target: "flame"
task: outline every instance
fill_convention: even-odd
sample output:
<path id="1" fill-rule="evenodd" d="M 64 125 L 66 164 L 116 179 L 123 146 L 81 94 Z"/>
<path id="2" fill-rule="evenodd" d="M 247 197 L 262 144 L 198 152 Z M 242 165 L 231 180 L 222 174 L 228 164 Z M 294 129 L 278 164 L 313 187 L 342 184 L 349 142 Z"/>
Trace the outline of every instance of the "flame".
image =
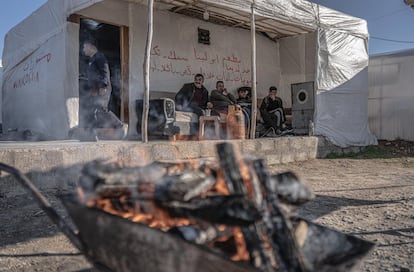
<path id="1" fill-rule="evenodd" d="M 236 245 L 237 253 L 233 256 L 230 258 L 234 261 L 248 261 L 250 258 L 244 238 L 243 234 L 240 228 L 239 227 L 235 227 L 234 230 L 234 236 Z"/>
<path id="2" fill-rule="evenodd" d="M 254 197 L 254 193 L 253 186 L 251 180 L 252 179 L 250 171 L 248 165 L 243 161 L 239 161 L 240 173 L 244 183 L 248 195 L 250 199 L 253 199 Z"/>
<path id="3" fill-rule="evenodd" d="M 150 227 L 160 229 L 165 231 L 172 227 L 190 225 L 194 223 L 193 221 L 186 218 L 171 217 L 168 213 L 151 202 L 146 203 L 147 207 L 145 208 L 151 210 L 151 213 L 146 212 L 142 212 L 141 207 L 136 203 L 135 207 L 131 207 L 131 205 L 126 203 L 128 199 L 128 195 L 122 195 L 118 200 L 120 205 L 123 209 L 115 208 L 112 199 L 114 198 L 100 198 L 93 201 L 88 202 L 86 206 L 99 208 L 108 213 L 122 217 L 132 221 L 144 224 Z"/>
<path id="4" fill-rule="evenodd" d="M 199 140 L 198 135 L 188 135 L 180 134 L 180 133 L 175 135 L 175 139 L 173 138 L 172 137 L 172 141 L 186 141 L 188 140 L 193 141 L 197 141 Z"/>
<path id="5" fill-rule="evenodd" d="M 217 174 L 216 183 L 212 189 L 213 190 L 220 194 L 227 195 L 231 194 L 230 193 L 226 184 L 224 175 L 223 171 L 218 171 Z"/>

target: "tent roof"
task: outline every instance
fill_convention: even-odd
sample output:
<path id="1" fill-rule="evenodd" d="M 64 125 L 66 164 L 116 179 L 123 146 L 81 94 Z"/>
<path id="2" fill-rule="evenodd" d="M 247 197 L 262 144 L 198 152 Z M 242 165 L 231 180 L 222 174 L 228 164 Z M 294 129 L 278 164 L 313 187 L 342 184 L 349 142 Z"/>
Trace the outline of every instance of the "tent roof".
<path id="1" fill-rule="evenodd" d="M 285 37 L 312 32 L 319 28 L 333 30 L 368 39 L 367 21 L 303 0 L 184 0 L 155 0 L 155 9 L 164 10 L 202 19 L 205 11 L 209 12 L 209 21 L 213 23 L 227 25 L 234 27 L 251 29 L 250 15 L 252 2 L 255 6 L 255 20 L 256 30 L 274 40 Z M 67 17 L 100 2 L 107 1 L 115 3 L 119 1 L 147 5 L 147 0 L 70 0 L 66 1 L 56 0 L 48 0 L 44 5 L 8 32 L 3 53 L 3 63 L 7 67 L 16 63 L 56 33 L 63 30 Z"/>
<path id="2" fill-rule="evenodd" d="M 342 13 L 305 0 L 206 0 L 160 0 L 155 2 L 156 8 L 186 15 L 202 19 L 205 11 L 209 12 L 209 21 L 217 24 L 221 24 L 236 27 L 250 29 L 250 20 L 251 6 L 254 1 L 255 8 L 255 20 L 256 30 L 263 33 L 274 40 L 281 38 L 315 31 L 319 27 L 333 29 L 365 38 L 369 37 L 365 20 L 347 15 Z M 124 0 L 130 2 L 139 3 L 145 5 L 147 1 L 139 0 Z"/>

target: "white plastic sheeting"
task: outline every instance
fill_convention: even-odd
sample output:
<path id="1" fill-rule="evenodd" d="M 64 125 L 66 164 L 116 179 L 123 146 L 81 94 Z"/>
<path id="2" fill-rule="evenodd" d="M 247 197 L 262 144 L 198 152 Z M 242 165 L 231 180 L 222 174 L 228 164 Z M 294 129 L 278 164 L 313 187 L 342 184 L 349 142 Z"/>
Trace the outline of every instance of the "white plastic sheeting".
<path id="1" fill-rule="evenodd" d="M 370 133 L 367 122 L 362 121 L 367 119 L 367 99 L 368 95 L 367 76 L 367 68 L 355 76 L 352 80 L 348 81 L 340 86 L 329 92 L 320 92 L 316 97 L 315 129 L 315 133 L 319 135 L 325 135 L 334 144 L 342 147 L 351 146 L 364 146 L 378 144 L 375 136 Z"/>
<path id="2" fill-rule="evenodd" d="M 35 96 L 39 99 L 39 107 L 51 102 L 50 96 L 55 98 L 54 103 L 58 103 L 56 108 L 65 111 L 59 115 L 64 129 L 70 128 L 74 123 L 74 118 L 77 84 L 76 65 L 78 40 L 75 26 L 67 21 L 67 17 L 74 13 L 85 14 L 97 19 L 129 26 L 130 32 L 141 37 L 130 37 L 130 66 L 131 73 L 141 70 L 133 67 L 141 62 L 143 51 L 136 53 L 145 34 L 144 28 L 134 24 L 145 20 L 136 20 L 133 6 L 145 5 L 146 1 L 132 0 L 125 1 L 115 0 L 50 0 L 7 34 L 3 55 L 5 81 L 2 88 L 7 98 L 2 104 L 13 103 L 8 109 L 7 127 L 26 125 L 33 129 L 34 123 L 29 114 L 13 120 L 15 113 L 19 114 L 18 106 L 23 108 L 27 99 L 23 93 L 36 92 Z M 313 79 L 316 83 L 316 95 L 315 134 L 326 136 L 339 146 L 358 145 L 366 145 L 375 143 L 375 138 L 368 132 L 366 114 L 366 78 L 363 72 L 368 63 L 367 46 L 368 31 L 365 21 L 303 0 L 255 0 L 256 25 L 257 31 L 265 33 L 274 40 L 317 31 L 315 47 L 315 62 L 316 72 Z M 215 15 L 248 29 L 250 24 L 249 19 L 252 1 L 246 0 L 205 0 L 199 1 L 191 0 L 156 1 L 156 8 L 166 10 L 174 7 L 198 10 L 208 9 L 211 18 Z M 56 43 L 58 38 L 60 49 L 53 49 L 59 57 L 59 64 L 46 70 L 48 76 L 39 80 L 47 80 L 35 88 L 29 88 L 18 95 L 12 91 L 11 86 L 25 74 L 17 74 L 18 70 L 23 71 L 28 59 L 38 59 L 38 54 Z M 94 5 L 101 2 L 113 7 L 123 4 L 128 7 L 121 17 L 116 18 L 114 10 L 103 9 L 104 5 Z M 49 134 L 56 122 L 50 117 L 46 124 L 42 124 L 42 129 Z M 139 74 L 130 74 L 130 83 L 141 81 Z M 279 79 L 275 84 L 282 83 L 284 87 L 293 84 L 287 79 Z M 282 67 L 274 67 L 275 71 L 280 73 L 290 69 Z M 133 100 L 130 98 L 130 116 L 134 116 Z M 38 117 L 43 120 L 46 114 L 40 110 Z M 353 104 L 343 108 L 344 100 Z M 302 78 L 309 80 L 310 74 L 306 74 Z M 340 130 L 337 124 L 343 124 Z M 352 125 L 347 121 L 353 119 Z M 308 73 L 312 69 L 305 69 Z M 337 112 L 340 107 L 343 111 Z M 334 109 L 336 114 L 331 114 Z"/>
<path id="3" fill-rule="evenodd" d="M 413 74 L 414 68 L 414 49 L 410 49 L 401 51 L 377 55 L 371 57 L 369 67 L 369 87 L 368 108 L 369 126 L 373 133 L 380 139 L 390 140 L 401 139 L 414 141 L 414 78 Z"/>
<path id="4" fill-rule="evenodd" d="M 319 41 L 318 52 L 317 74 L 316 87 L 317 91 L 316 98 L 316 106 L 314 122 L 314 134 L 326 136 L 332 142 L 337 145 L 342 147 L 353 146 L 363 146 L 377 144 L 376 138 L 370 131 L 367 122 L 367 98 L 368 94 L 367 67 L 368 62 L 367 45 L 366 40 L 357 36 L 347 35 L 338 31 L 320 29 L 318 32 Z"/>

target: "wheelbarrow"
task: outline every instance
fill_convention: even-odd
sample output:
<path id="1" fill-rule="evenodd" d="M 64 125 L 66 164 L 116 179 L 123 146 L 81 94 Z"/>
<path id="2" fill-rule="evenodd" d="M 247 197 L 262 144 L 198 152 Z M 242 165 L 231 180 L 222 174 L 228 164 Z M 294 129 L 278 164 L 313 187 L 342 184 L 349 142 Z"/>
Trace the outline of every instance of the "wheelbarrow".
<path id="1" fill-rule="evenodd" d="M 150 271 L 173 272 L 181 271 L 222 272 L 251 272 L 260 270 L 247 263 L 235 262 L 226 256 L 203 246 L 191 243 L 175 236 L 139 223 L 132 222 L 121 217 L 109 214 L 99 209 L 87 207 L 79 201 L 75 194 L 62 196 L 61 199 L 77 229 L 73 229 L 56 211 L 47 200 L 24 174 L 15 168 L 0 162 L 0 170 L 10 173 L 30 192 L 40 207 L 57 226 L 75 247 L 100 271 L 120 271 L 124 272 L 141 271 Z M 373 247 L 372 243 L 298 218 L 308 225 L 309 230 L 303 246 L 303 257 L 309 265 L 307 271 L 348 271 Z M 342 248 L 328 248 L 332 238 L 342 244 Z M 288 268 L 286 271 L 296 271 Z"/>

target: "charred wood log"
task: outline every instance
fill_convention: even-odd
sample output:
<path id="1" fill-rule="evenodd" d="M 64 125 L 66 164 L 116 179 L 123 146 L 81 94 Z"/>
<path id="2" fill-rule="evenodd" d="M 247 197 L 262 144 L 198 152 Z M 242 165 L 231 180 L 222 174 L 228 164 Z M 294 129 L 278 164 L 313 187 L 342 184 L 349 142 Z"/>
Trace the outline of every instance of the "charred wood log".
<path id="1" fill-rule="evenodd" d="M 363 256 L 367 254 L 374 245 L 372 242 L 366 241 L 353 236 L 342 233 L 324 226 L 321 226 L 305 220 L 297 218 L 292 221 L 295 227 L 295 231 L 298 241 L 307 271 L 327 271 L 344 272 L 349 271 L 352 266 Z"/>
<path id="2" fill-rule="evenodd" d="M 314 198 L 314 195 L 298 177 L 294 173 L 290 172 L 285 172 L 279 174 L 270 176 L 269 186 L 270 192 L 277 194 L 279 199 L 285 203 L 289 204 L 298 205 L 302 204 Z"/>
<path id="3" fill-rule="evenodd" d="M 154 189 L 154 185 L 158 183 L 166 173 L 167 170 L 157 163 L 150 164 L 142 167 L 121 167 L 120 165 L 101 160 L 96 160 L 85 165 L 81 171 L 81 175 L 77 184 L 83 195 L 85 201 L 96 196 L 113 190 L 120 191 L 130 192 L 135 195 L 138 191 L 140 185 L 143 192 L 141 197 L 145 197 L 145 195 L 151 195 Z M 149 190 L 148 194 L 144 193 Z"/>
<path id="4" fill-rule="evenodd" d="M 131 198 L 140 199 L 156 199 L 166 201 L 178 200 L 181 201 L 187 201 L 210 189 L 216 182 L 214 176 L 198 170 L 186 169 L 179 174 L 168 175 L 169 170 L 164 167 L 166 163 L 154 163 L 141 167 L 137 167 L 123 168 L 113 163 L 106 163 L 103 161 L 95 161 L 86 165 L 82 171 L 82 175 L 79 180 L 78 186 L 82 191 L 86 200 L 90 199 L 91 197 L 114 193 L 121 193 L 130 194 Z M 166 164 L 171 167 L 173 164 Z"/>
<path id="5" fill-rule="evenodd" d="M 237 159 L 234 153 L 233 146 L 228 143 L 222 143 L 217 145 L 217 154 L 218 152 L 221 167 L 224 172 L 226 183 L 231 194 L 241 194 L 246 195 L 247 191 L 245 187 L 243 179 L 241 175 Z M 261 269 L 263 271 L 274 271 L 274 267 L 272 265 L 271 259 L 267 253 L 265 242 L 263 239 L 263 234 L 260 230 L 260 227 L 256 224 L 255 224 L 241 228 L 246 244 L 249 251 L 251 263 L 256 267 Z"/>
<path id="6" fill-rule="evenodd" d="M 198 244 L 204 245 L 213 241 L 221 237 L 227 237 L 232 234 L 232 230 L 229 226 L 223 229 L 213 225 L 204 226 L 196 225 L 190 225 L 188 226 L 181 226 L 172 228 L 168 230 L 168 234 L 169 233 L 176 235 L 187 241 Z"/>
<path id="7" fill-rule="evenodd" d="M 226 196 L 219 195 L 215 196 L 211 196 L 203 198 L 194 199 L 188 202 L 172 201 L 163 201 L 157 202 L 158 205 L 164 208 L 169 212 L 171 216 L 198 219 L 213 223 L 230 225 L 245 226 L 252 224 L 261 219 L 261 215 L 254 203 L 242 196 L 238 195 L 234 195 Z"/>
<path id="8" fill-rule="evenodd" d="M 167 176 L 162 178 L 163 182 L 155 186 L 154 198 L 161 201 L 170 201 L 174 200 L 181 201 L 188 201 L 197 196 L 209 190 L 216 182 L 214 177 L 203 172 L 198 171 L 185 170 L 180 175 Z"/>
<path id="9" fill-rule="evenodd" d="M 277 186 L 273 183 L 264 166 L 263 160 L 255 160 L 254 165 L 259 179 L 263 184 L 267 192 L 265 197 L 269 206 L 269 213 L 265 215 L 264 221 L 265 219 L 268 234 L 272 241 L 276 246 L 278 253 L 277 255 L 283 260 L 281 271 L 306 271 L 304 261 L 299 248 L 294 232 L 294 230 L 291 223 L 281 207 L 279 201 L 277 191 Z"/>

